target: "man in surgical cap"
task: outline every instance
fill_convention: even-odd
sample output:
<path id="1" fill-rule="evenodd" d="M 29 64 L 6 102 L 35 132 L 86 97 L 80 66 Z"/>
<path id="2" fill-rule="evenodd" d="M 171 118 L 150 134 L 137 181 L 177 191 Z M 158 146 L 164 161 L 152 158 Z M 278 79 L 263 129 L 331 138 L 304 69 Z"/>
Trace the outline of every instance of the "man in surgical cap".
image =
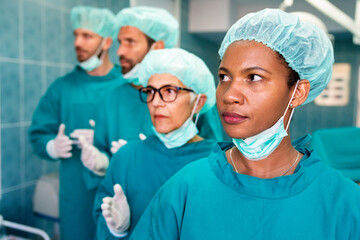
<path id="1" fill-rule="evenodd" d="M 52 84 L 41 99 L 34 113 L 29 135 L 32 146 L 36 154 L 43 158 L 55 161 L 60 159 L 60 229 L 61 239 L 89 240 L 94 238 L 95 226 L 93 222 L 91 212 L 96 189 L 91 178 L 92 174 L 103 175 L 108 163 L 107 158 L 103 158 L 96 166 L 90 166 L 85 162 L 80 160 L 80 152 L 78 139 L 81 135 L 91 144 L 93 140 L 96 111 L 97 104 L 109 90 L 123 83 L 120 66 L 115 65 L 110 61 L 108 51 L 112 43 L 114 21 L 115 17 L 109 10 L 83 6 L 78 6 L 71 9 L 71 21 L 74 33 L 74 45 L 78 62 L 79 62 L 73 71 L 58 79 Z"/>
<path id="2" fill-rule="evenodd" d="M 83 146 L 82 157 L 92 165 L 96 165 L 105 154 L 109 157 L 130 140 L 139 139 L 143 139 L 153 133 L 152 126 L 147 107 L 140 102 L 138 90 L 141 86 L 138 77 L 138 70 L 143 59 L 151 50 L 155 50 L 175 47 L 178 39 L 178 21 L 169 13 L 163 9 L 143 6 L 143 7 L 126 8 L 120 11 L 116 17 L 116 27 L 114 31 L 120 45 L 117 52 L 122 70 L 123 76 L 128 82 L 112 90 L 99 108 L 102 112 L 96 120 L 97 124 L 95 128 L 95 141 L 94 145 L 88 144 L 84 141 L 81 141 Z M 199 117 L 198 125 L 199 135 L 205 138 L 210 138 L 218 140 L 222 140 L 222 133 L 220 121 L 215 107 Z M 99 182 L 103 179 L 99 178 Z"/>

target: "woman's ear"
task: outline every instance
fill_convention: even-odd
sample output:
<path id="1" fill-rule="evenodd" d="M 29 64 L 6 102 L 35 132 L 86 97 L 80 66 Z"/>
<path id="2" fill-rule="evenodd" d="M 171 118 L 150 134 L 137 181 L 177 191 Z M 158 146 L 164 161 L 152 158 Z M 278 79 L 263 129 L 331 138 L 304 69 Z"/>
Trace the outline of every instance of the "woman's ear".
<path id="1" fill-rule="evenodd" d="M 195 113 L 199 113 L 201 109 L 202 109 L 205 104 L 207 100 L 207 96 L 204 94 L 200 94 L 200 97 L 197 105 L 195 111 Z M 194 102 L 195 103 L 196 101 L 196 97 Z"/>
<path id="2" fill-rule="evenodd" d="M 158 40 L 160 41 L 155 41 L 157 42 L 153 43 L 152 49 L 155 50 L 164 49 L 165 47 L 164 41 L 162 40 Z"/>
<path id="3" fill-rule="evenodd" d="M 306 100 L 308 96 L 310 89 L 310 83 L 308 80 L 304 79 L 302 80 L 300 80 L 298 84 L 297 89 L 291 102 L 290 108 L 295 108 L 303 104 Z"/>
<path id="4" fill-rule="evenodd" d="M 105 37 L 105 40 L 103 48 L 105 50 L 109 50 L 110 46 L 111 48 L 112 42 L 113 41 L 111 37 L 107 37 L 106 39 Z"/>

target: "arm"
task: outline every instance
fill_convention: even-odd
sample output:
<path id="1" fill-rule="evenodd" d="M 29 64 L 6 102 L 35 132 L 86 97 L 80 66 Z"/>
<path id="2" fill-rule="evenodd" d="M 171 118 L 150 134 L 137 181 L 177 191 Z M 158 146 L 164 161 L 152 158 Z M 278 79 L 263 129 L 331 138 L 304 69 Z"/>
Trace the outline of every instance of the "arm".
<path id="1" fill-rule="evenodd" d="M 39 156 L 46 159 L 51 160 L 55 160 L 50 157 L 46 149 L 46 146 L 49 141 L 55 139 L 58 132 L 59 126 L 61 124 L 60 113 L 60 95 L 59 90 L 60 86 L 54 86 L 56 85 L 60 85 L 55 82 L 47 91 L 43 97 L 41 98 L 35 111 L 33 115 L 32 124 L 29 130 L 29 139 L 35 153 Z"/>
<path id="2" fill-rule="evenodd" d="M 102 209 L 103 199 L 107 199 L 115 197 L 114 184 L 122 184 L 126 189 L 126 185 L 122 182 L 120 178 L 121 172 L 125 167 L 120 160 L 122 154 L 120 152 L 117 154 L 115 154 L 110 162 L 110 165 L 107 171 L 107 173 L 104 179 L 101 183 L 98 189 L 95 197 L 93 211 L 93 215 L 96 225 L 97 229 L 96 233 L 97 235 L 97 239 L 119 239 L 113 235 L 110 230 L 104 218 Z M 126 237 L 126 234 L 122 235 Z"/>

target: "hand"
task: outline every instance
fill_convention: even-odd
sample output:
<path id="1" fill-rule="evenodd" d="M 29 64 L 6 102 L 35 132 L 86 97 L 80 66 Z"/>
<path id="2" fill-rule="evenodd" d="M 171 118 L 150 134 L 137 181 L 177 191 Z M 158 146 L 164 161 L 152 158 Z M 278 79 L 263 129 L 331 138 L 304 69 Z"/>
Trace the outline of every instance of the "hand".
<path id="1" fill-rule="evenodd" d="M 50 140 L 47 144 L 46 149 L 49 155 L 50 156 L 55 159 L 60 158 L 68 158 L 72 157 L 72 153 L 71 152 L 73 143 L 68 136 L 65 135 L 65 124 L 61 123 L 59 127 L 57 135 L 54 140 Z"/>
<path id="2" fill-rule="evenodd" d="M 74 144 L 75 142 L 80 149 L 82 146 L 79 142 L 79 137 L 82 136 L 86 141 L 87 142 L 91 145 L 93 145 L 94 134 L 94 130 L 92 129 L 75 129 L 70 135 L 71 138 L 77 139 L 78 140 L 73 140 Z"/>
<path id="3" fill-rule="evenodd" d="M 111 149 L 110 150 L 112 154 L 115 154 L 120 148 L 126 144 L 127 144 L 127 141 L 123 139 L 119 139 L 118 141 L 112 141 L 111 145 L 112 145 Z M 139 139 L 141 140 L 145 140 L 146 138 L 146 136 L 142 133 L 139 134 Z"/>
<path id="4" fill-rule="evenodd" d="M 109 158 L 105 154 L 100 152 L 96 147 L 91 144 L 89 144 L 83 136 L 79 136 L 79 143 L 81 146 L 81 157 L 80 157 L 83 164 L 83 165 L 96 174 L 102 176 L 104 176 L 109 165 Z"/>
<path id="5" fill-rule="evenodd" d="M 120 148 L 126 144 L 127 144 L 127 141 L 122 139 L 117 140 L 119 141 L 112 141 L 111 145 L 112 145 L 111 149 L 110 150 L 112 154 L 115 154 Z"/>
<path id="6" fill-rule="evenodd" d="M 103 204 L 101 205 L 102 213 L 104 217 L 108 227 L 113 233 L 120 234 L 124 233 L 128 229 L 130 225 L 130 209 L 128 204 L 127 199 L 120 185 L 115 183 L 114 188 L 114 193 L 115 193 L 113 197 L 107 197 L 103 198 Z"/>

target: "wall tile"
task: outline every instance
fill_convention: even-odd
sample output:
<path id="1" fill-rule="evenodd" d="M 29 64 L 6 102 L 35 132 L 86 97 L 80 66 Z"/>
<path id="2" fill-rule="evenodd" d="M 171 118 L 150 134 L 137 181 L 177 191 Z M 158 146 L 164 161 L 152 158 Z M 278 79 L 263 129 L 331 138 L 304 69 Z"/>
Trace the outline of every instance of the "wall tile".
<path id="1" fill-rule="evenodd" d="M 53 62 L 61 62 L 61 53 L 62 49 L 61 48 L 62 44 L 61 27 L 61 12 L 58 10 L 52 8 L 46 7 L 45 14 L 45 22 L 46 20 L 45 29 L 46 38 L 45 47 L 46 47 L 45 52 L 45 57 L 46 61 Z"/>
<path id="2" fill-rule="evenodd" d="M 45 163 L 44 163 L 46 160 L 41 159 L 34 154 L 33 150 L 28 137 L 28 133 L 29 127 L 26 127 L 22 130 L 24 131 L 25 141 L 25 150 L 24 148 L 25 154 L 25 168 L 24 166 L 25 172 L 25 182 L 33 181 L 38 179 L 44 172 L 45 167 Z"/>
<path id="3" fill-rule="evenodd" d="M 66 13 L 62 13 L 63 15 L 64 20 L 65 24 L 65 27 L 62 34 L 64 37 L 63 45 L 62 48 L 64 53 L 64 57 L 63 62 L 69 64 L 75 64 L 77 63 L 76 56 L 74 48 L 74 36 L 71 23 L 70 20 L 70 14 L 65 12 Z"/>
<path id="4" fill-rule="evenodd" d="M 5 0 L 1 0 L 0 3 L 0 56 L 3 57 L 17 58 L 19 55 L 19 7 L 18 0 L 10 0 L 12 1 Z"/>
<path id="5" fill-rule="evenodd" d="M 57 67 L 46 67 L 46 83 L 47 87 L 45 88 L 47 88 L 58 78 L 62 75 L 61 72 L 61 68 Z"/>
<path id="6" fill-rule="evenodd" d="M 42 22 L 41 15 L 41 5 L 37 2 L 26 0 L 23 3 L 23 22 L 24 28 L 23 26 L 24 48 L 24 58 L 34 60 L 41 60 L 42 53 L 41 49 L 43 45 L 41 34 L 41 25 L 42 27 L 41 20 Z"/>
<path id="7" fill-rule="evenodd" d="M 13 128 L 5 128 L 1 129 L 1 154 L 2 159 L 1 164 L 2 176 L 2 189 L 15 186 L 21 184 L 20 165 L 20 133 L 19 128 L 15 127 Z"/>
<path id="8" fill-rule="evenodd" d="M 19 107 L 20 109 L 20 96 L 19 91 L 20 87 L 19 72 L 19 64 L 11 63 L 6 63 L 2 62 L 4 63 L 0 63 L 0 69 L 1 91 L 1 112 L 2 110 L 1 119 L 1 123 L 12 123 L 19 122 L 20 116 Z"/>
<path id="9" fill-rule="evenodd" d="M 37 65 L 25 65 L 24 68 L 24 121 L 31 121 L 33 113 L 41 97 L 41 85 L 42 81 L 41 66 Z"/>
<path id="10" fill-rule="evenodd" d="M 70 9 L 75 6 L 82 5 L 83 5 L 82 2 L 82 0 L 63 0 L 63 7 Z"/>

